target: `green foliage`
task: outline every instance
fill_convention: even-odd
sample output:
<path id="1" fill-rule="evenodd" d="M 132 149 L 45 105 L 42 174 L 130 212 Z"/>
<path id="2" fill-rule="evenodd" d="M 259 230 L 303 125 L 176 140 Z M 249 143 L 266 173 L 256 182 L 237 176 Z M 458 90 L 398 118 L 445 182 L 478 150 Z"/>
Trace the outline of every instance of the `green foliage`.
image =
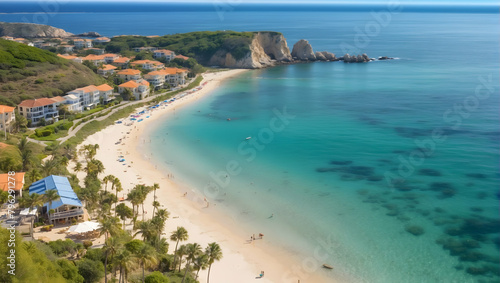
<path id="1" fill-rule="evenodd" d="M 134 254 L 138 252 L 142 247 L 144 244 L 144 242 L 140 240 L 136 239 L 134 239 L 125 244 L 126 249 L 132 253 Z"/>
<path id="2" fill-rule="evenodd" d="M 152 273 L 145 277 L 145 283 L 168 283 L 170 282 L 168 278 L 164 276 L 161 272 L 156 271 Z"/>
<path id="3" fill-rule="evenodd" d="M 255 33 L 251 32 L 217 31 L 206 31 L 204 32 L 194 32 L 182 34 L 167 35 L 160 37 L 150 38 L 138 36 L 128 36 L 114 37 L 110 43 L 106 47 L 107 52 L 120 52 L 129 50 L 134 47 L 151 46 L 168 49 L 180 54 L 190 57 L 196 58 L 196 60 L 203 64 L 208 63 L 209 59 L 219 50 L 224 50 L 231 53 L 236 59 L 240 59 L 248 53 L 249 49 L 249 45 Z"/>
<path id="4" fill-rule="evenodd" d="M 68 254 L 72 254 L 76 252 L 78 249 L 79 245 L 70 239 L 66 239 L 65 241 L 59 239 L 59 240 L 49 242 L 47 245 L 50 247 L 54 254 L 58 255 L 59 256 L 64 256 Z"/>
<path id="5" fill-rule="evenodd" d="M 84 65 L 68 60 L 61 58 L 54 54 L 48 51 L 11 41 L 0 39 L 0 88 L 2 91 L 2 98 L 0 98 L 0 103 L 13 106 L 25 99 L 56 96 L 77 88 L 92 84 L 96 85 L 106 82 L 103 78 L 93 72 Z"/>
<path id="6" fill-rule="evenodd" d="M 78 271 L 81 276 L 83 276 L 84 280 L 85 283 L 95 283 L 100 281 L 104 276 L 104 266 L 102 262 L 98 261 L 94 261 L 87 258 L 85 258 L 77 262 Z"/>
<path id="7" fill-rule="evenodd" d="M 20 234 L 16 233 L 15 241 L 11 242 L 16 246 L 9 247 L 8 245 L 10 237 L 10 232 L 4 228 L 0 228 L 0 243 L 4 243 L 0 247 L 0 254 L 4 256 L 0 256 L 0 282 L 10 283 L 35 282 L 47 282 L 62 283 L 66 282 L 60 272 L 60 268 L 54 263 L 48 259 L 44 252 L 39 249 L 35 243 L 31 242 L 23 242 Z M 10 249 L 15 249 L 15 277 L 8 273 L 10 269 L 8 265 L 7 257 L 10 253 Z"/>
<path id="8" fill-rule="evenodd" d="M 88 249 L 84 257 L 85 258 L 95 261 L 99 261 L 104 262 L 104 259 L 105 257 L 103 252 L 102 249 L 92 248 L 90 249 Z"/>
<path id="9" fill-rule="evenodd" d="M 78 269 L 76 265 L 72 262 L 66 259 L 58 259 L 56 262 L 60 269 L 60 272 L 65 279 L 69 282 L 78 283 L 82 283 L 84 282 L 84 278 L 78 273 Z"/>
<path id="10" fill-rule="evenodd" d="M 9 171 L 20 171 L 22 167 L 22 161 L 21 157 L 20 152 L 15 146 L 10 146 L 6 147 L 1 150 L 0 159 L 0 172 L 4 172 L 5 173 Z"/>

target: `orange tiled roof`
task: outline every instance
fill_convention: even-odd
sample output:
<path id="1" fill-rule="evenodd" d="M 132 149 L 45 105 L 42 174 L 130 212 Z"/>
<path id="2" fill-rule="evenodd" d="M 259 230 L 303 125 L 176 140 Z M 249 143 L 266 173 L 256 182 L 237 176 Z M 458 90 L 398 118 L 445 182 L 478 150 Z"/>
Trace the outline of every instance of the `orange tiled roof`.
<path id="1" fill-rule="evenodd" d="M 135 65 L 141 64 L 139 65 L 148 64 L 158 65 L 162 65 L 164 64 L 158 61 L 148 60 L 137 60 L 139 61 L 135 61 L 130 64 Z"/>
<path id="2" fill-rule="evenodd" d="M 189 58 L 189 57 L 181 55 L 177 55 L 173 58 L 180 58 L 178 59 L 188 60 Z"/>
<path id="3" fill-rule="evenodd" d="M 64 98 L 60 96 L 58 96 L 51 98 L 51 99 L 56 102 L 62 102 L 66 100 Z"/>
<path id="4" fill-rule="evenodd" d="M 16 172 L 14 176 L 9 176 L 9 174 L 0 174 L 0 188 L 4 191 L 8 191 L 9 189 L 9 182 L 13 182 L 12 178 L 14 178 L 15 182 L 15 186 L 13 189 L 16 191 L 21 191 L 24 184 L 24 178 L 25 172 Z M 8 178 L 11 177 L 11 179 Z"/>
<path id="5" fill-rule="evenodd" d="M 160 70 L 158 71 L 154 71 L 150 72 L 145 76 L 154 76 L 158 75 L 163 76 L 166 74 L 162 71 L 164 70 Z"/>
<path id="6" fill-rule="evenodd" d="M 138 83 L 146 86 L 150 86 L 150 83 L 148 81 L 144 80 L 143 80 Z"/>
<path id="7" fill-rule="evenodd" d="M 82 60 L 86 61 L 103 60 L 105 59 L 105 56 L 103 55 L 98 55 L 90 54 L 87 56 L 82 58 Z"/>
<path id="8" fill-rule="evenodd" d="M 107 91 L 112 90 L 114 89 L 110 86 L 106 84 L 103 84 L 96 87 L 99 91 Z"/>
<path id="9" fill-rule="evenodd" d="M 30 108 L 44 106 L 56 103 L 52 99 L 46 98 L 41 98 L 39 99 L 29 100 L 25 100 L 21 102 L 18 106 Z"/>
<path id="10" fill-rule="evenodd" d="M 15 107 L 6 106 L 4 105 L 0 105 L 0 114 L 12 112 L 15 110 Z"/>
<path id="11" fill-rule="evenodd" d="M 102 56 L 109 57 L 120 57 L 120 55 L 111 53 L 105 53 L 107 54 L 103 54 Z"/>
<path id="12" fill-rule="evenodd" d="M 100 68 L 98 69 L 105 70 L 113 70 L 117 69 L 117 67 L 112 65 L 106 64 L 104 65 Z"/>
<path id="13" fill-rule="evenodd" d="M 126 70 L 121 70 L 117 72 L 117 74 L 122 75 L 139 75 L 141 72 L 139 70 L 131 69 L 124 69 Z"/>
<path id="14" fill-rule="evenodd" d="M 170 50 L 169 50 L 162 49 L 154 51 L 154 53 L 159 53 L 170 54 L 174 52 Z"/>
<path id="15" fill-rule="evenodd" d="M 113 61 L 115 62 L 112 63 L 128 63 L 130 60 L 131 59 L 126 57 L 122 57 L 120 58 L 119 58 Z"/>
<path id="16" fill-rule="evenodd" d="M 135 81 L 131 80 L 127 82 L 120 85 L 119 86 L 119 87 L 130 88 L 137 88 L 139 86 Z"/>
<path id="17" fill-rule="evenodd" d="M 56 56 L 66 59 L 71 60 L 77 58 L 76 56 L 69 55 L 65 55 L 59 54 Z"/>

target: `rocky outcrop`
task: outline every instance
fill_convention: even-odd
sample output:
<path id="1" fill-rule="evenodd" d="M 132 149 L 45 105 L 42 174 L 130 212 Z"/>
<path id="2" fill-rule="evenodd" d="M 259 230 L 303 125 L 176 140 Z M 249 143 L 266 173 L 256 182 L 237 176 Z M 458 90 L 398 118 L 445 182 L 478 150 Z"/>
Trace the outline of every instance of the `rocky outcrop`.
<path id="1" fill-rule="evenodd" d="M 316 60 L 316 56 L 314 52 L 312 47 L 307 40 L 301 39 L 294 45 L 292 51 L 291 56 L 295 59 L 303 61 L 314 61 Z"/>
<path id="2" fill-rule="evenodd" d="M 99 33 L 91 31 L 92 32 L 87 32 L 80 34 L 76 35 L 78 36 L 83 37 L 101 37 L 101 35 Z"/>
<path id="3" fill-rule="evenodd" d="M 337 61 L 339 60 L 333 53 L 325 51 L 317 51 L 319 52 L 315 52 L 316 59 L 320 61 Z"/>
<path id="4" fill-rule="evenodd" d="M 0 22 L 0 36 L 6 36 L 26 38 L 60 38 L 69 37 L 73 35 L 72 33 L 69 33 L 61 29 L 45 25 L 26 23 L 10 23 Z"/>
<path id="5" fill-rule="evenodd" d="M 291 62 L 292 58 L 284 36 L 280 33 L 274 32 L 257 32 L 253 37 L 249 46 L 248 45 L 249 52 L 241 58 L 236 59 L 231 53 L 231 52 L 225 49 L 219 49 L 210 59 L 208 63 L 210 65 L 232 68 L 250 68 L 252 69 L 268 67 L 284 62 Z"/>
<path id="6" fill-rule="evenodd" d="M 343 57 L 344 64 L 345 63 L 362 63 L 371 61 L 371 59 L 366 55 L 368 54 L 356 55 L 358 56 L 354 55 L 345 54 Z"/>

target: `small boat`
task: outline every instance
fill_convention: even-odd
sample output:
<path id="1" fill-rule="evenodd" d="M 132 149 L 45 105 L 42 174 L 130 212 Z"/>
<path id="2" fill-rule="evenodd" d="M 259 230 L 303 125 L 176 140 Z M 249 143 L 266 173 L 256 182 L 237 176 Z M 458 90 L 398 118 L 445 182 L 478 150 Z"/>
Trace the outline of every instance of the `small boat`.
<path id="1" fill-rule="evenodd" d="M 323 264 L 323 268 L 329 269 L 333 269 L 333 267 L 327 264 Z"/>
<path id="2" fill-rule="evenodd" d="M 247 137 L 246 140 L 248 140 L 252 138 L 253 137 Z"/>
<path id="3" fill-rule="evenodd" d="M 231 121 L 231 119 L 229 118 L 227 118 L 227 121 Z"/>

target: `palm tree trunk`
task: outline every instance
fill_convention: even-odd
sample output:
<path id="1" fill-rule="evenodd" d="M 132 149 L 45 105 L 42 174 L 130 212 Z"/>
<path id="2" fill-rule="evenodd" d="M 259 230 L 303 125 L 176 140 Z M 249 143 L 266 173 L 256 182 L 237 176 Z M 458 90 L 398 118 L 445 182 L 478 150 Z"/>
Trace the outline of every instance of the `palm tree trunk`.
<path id="1" fill-rule="evenodd" d="M 196 280 L 197 280 L 201 267 L 199 267 L 196 274 L 195 279 Z"/>
<path id="2" fill-rule="evenodd" d="M 142 203 L 142 219 L 144 222 L 144 203 Z"/>
<path id="3" fill-rule="evenodd" d="M 182 260 L 182 256 L 180 256 L 179 259 L 179 273 L 181 270 Z"/>
<path id="4" fill-rule="evenodd" d="M 108 257 L 108 253 L 106 250 L 105 262 L 104 266 L 105 278 L 105 283 L 107 283 L 107 265 Z"/>
<path id="5" fill-rule="evenodd" d="M 115 211 L 114 216 L 115 218 L 117 213 L 116 212 L 116 207 L 119 201 L 118 200 L 118 195 L 117 197 L 118 192 L 117 190 L 115 195 L 117 202 L 115 204 Z"/>
<path id="6" fill-rule="evenodd" d="M 208 270 L 207 283 L 209 283 L 209 280 L 211 268 L 211 264 L 210 263 Z"/>
<path id="7" fill-rule="evenodd" d="M 189 261 L 186 263 L 185 272 L 183 279 L 181 283 L 184 283 L 187 273 L 189 269 Z"/>
<path id="8" fill-rule="evenodd" d="M 144 261 L 142 264 L 142 283 L 144 283 L 145 279 L 145 276 L 144 271 L 145 273 L 144 268 L 145 270 L 144 265 Z"/>
<path id="9" fill-rule="evenodd" d="M 177 251 L 179 240 L 177 240 L 177 241 L 174 253 L 174 259 L 173 266 L 173 270 L 175 273 L 176 265 Z"/>
<path id="10" fill-rule="evenodd" d="M 120 272 L 119 279 L 119 283 L 121 283 L 122 280 L 123 270 L 122 266 L 120 266 Z"/>

